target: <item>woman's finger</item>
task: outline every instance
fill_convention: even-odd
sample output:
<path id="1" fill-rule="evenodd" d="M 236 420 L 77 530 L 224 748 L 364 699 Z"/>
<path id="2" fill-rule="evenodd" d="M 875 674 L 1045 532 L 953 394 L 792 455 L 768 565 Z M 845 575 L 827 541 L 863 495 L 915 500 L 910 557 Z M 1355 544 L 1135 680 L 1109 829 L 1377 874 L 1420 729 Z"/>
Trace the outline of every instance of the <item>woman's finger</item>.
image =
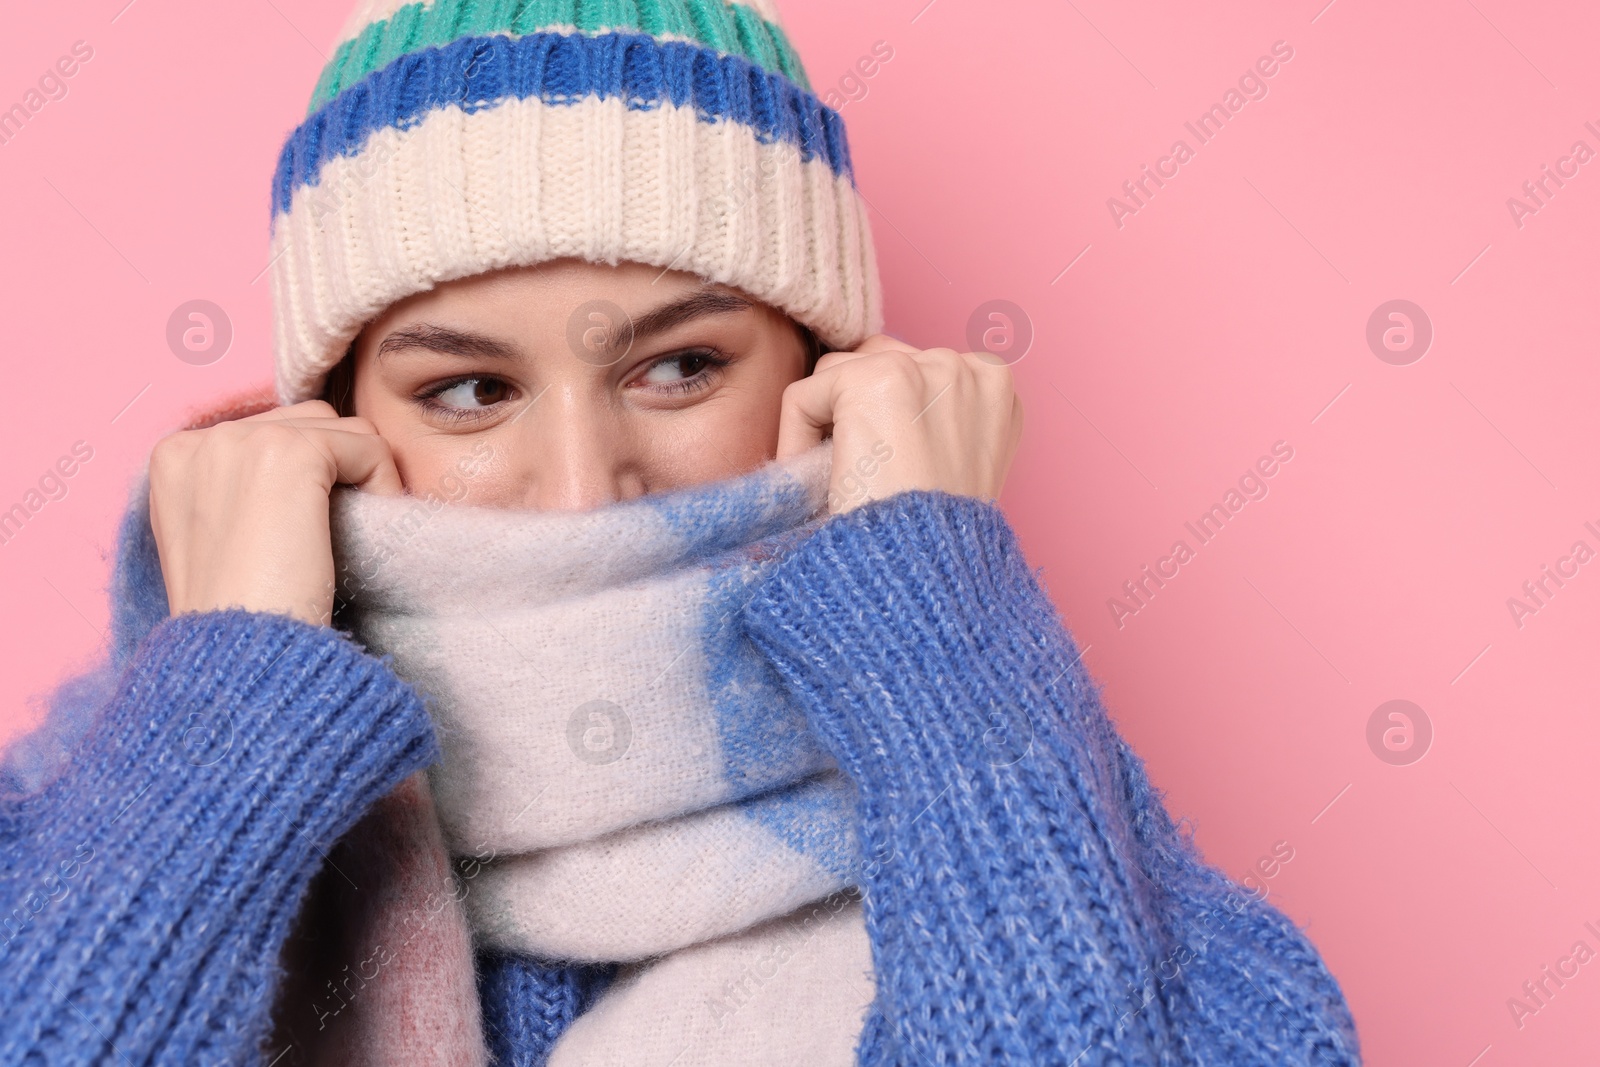
<path id="1" fill-rule="evenodd" d="M 870 354 L 886 351 L 895 351 L 916 352 L 921 350 L 915 346 L 883 333 L 879 333 L 870 336 L 854 349 L 856 354 Z"/>
<path id="2" fill-rule="evenodd" d="M 868 352 L 842 350 L 823 354 L 817 361 L 813 369 L 813 374 L 834 368 L 844 363 L 872 354 Z"/>
<path id="3" fill-rule="evenodd" d="M 863 357 L 888 352 L 904 352 L 921 358 L 923 351 L 910 344 L 881 333 L 870 336 L 853 350 L 843 350 L 827 353 L 820 357 L 814 370 L 827 369 Z"/>
<path id="4" fill-rule="evenodd" d="M 383 495 L 397 495 L 403 492 L 403 486 L 388 443 L 377 435 L 343 430 L 326 430 L 321 431 L 332 444 L 340 482 Z"/>
<path id="5" fill-rule="evenodd" d="M 237 421 L 244 423 L 286 421 L 302 419 L 339 419 L 338 411 L 330 404 L 321 400 L 310 400 L 295 404 L 273 408 Z"/>
<path id="6" fill-rule="evenodd" d="M 263 420 L 267 424 L 276 427 L 299 429 L 332 430 L 370 436 L 376 435 L 376 428 L 365 419 L 353 418 L 336 418 L 299 417 Z M 238 420 L 232 425 L 241 426 L 249 425 L 249 420 Z"/>
<path id="7" fill-rule="evenodd" d="M 782 459 L 804 452 L 820 443 L 833 420 L 833 394 L 839 363 L 827 368 L 820 368 L 809 377 L 796 380 L 784 389 L 780 411 L 777 458 Z"/>
<path id="8" fill-rule="evenodd" d="M 384 495 L 397 495 L 404 490 L 388 444 L 380 437 L 374 434 L 327 426 L 299 425 L 299 419 L 288 423 L 311 447 L 318 449 L 331 463 L 336 483 L 350 485 Z"/>

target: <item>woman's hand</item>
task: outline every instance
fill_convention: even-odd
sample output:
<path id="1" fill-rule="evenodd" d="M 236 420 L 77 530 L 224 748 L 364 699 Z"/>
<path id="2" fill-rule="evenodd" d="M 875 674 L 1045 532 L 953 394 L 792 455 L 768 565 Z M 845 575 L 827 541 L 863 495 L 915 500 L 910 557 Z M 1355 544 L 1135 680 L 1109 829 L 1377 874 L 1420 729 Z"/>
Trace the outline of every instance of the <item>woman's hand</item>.
<path id="1" fill-rule="evenodd" d="M 990 500 L 998 496 L 1020 439 L 1023 415 L 1008 365 L 987 353 L 960 353 L 951 349 L 919 350 L 880 333 L 867 339 L 856 351 L 824 354 L 812 375 L 790 384 L 784 392 L 777 456 L 782 459 L 818 444 L 832 426 L 833 452 L 829 507 L 836 514 L 909 489 L 938 490 Z"/>
<path id="2" fill-rule="evenodd" d="M 333 407 L 323 401 L 310 401 L 215 426 L 172 434 L 155 445 L 150 461 L 150 513 L 172 615 L 230 608 L 286 614 L 313 624 L 327 625 L 332 611 L 334 577 L 329 518 L 329 493 L 335 483 L 345 483 L 384 493 L 400 493 L 401 481 L 388 447 L 368 420 L 339 417 Z"/>

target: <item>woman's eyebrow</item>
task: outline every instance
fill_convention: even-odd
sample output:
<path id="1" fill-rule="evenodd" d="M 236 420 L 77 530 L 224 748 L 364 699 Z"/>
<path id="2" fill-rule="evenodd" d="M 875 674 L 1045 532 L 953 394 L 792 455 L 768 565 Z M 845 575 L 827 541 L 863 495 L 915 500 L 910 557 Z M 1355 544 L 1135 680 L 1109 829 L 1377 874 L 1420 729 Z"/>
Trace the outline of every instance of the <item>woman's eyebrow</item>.
<path id="1" fill-rule="evenodd" d="M 716 288 L 707 285 L 688 295 L 655 308 L 636 317 L 631 317 L 621 324 L 605 323 L 609 328 L 600 354 L 613 354 L 617 348 L 640 342 L 687 322 L 705 316 L 740 312 L 755 306 L 753 301 L 729 290 Z"/>
<path id="2" fill-rule="evenodd" d="M 610 321 L 596 322 L 607 327 L 606 339 L 598 354 L 610 354 L 695 319 L 707 316 L 740 312 L 755 306 L 753 301 L 731 291 L 706 287 L 618 324 Z M 381 359 L 394 352 L 414 348 L 463 356 L 513 360 L 519 358 L 521 352 L 514 346 L 478 333 L 422 323 L 391 332 L 379 345 L 377 356 Z M 594 314 L 603 321 L 607 318 L 597 310 Z"/>
<path id="3" fill-rule="evenodd" d="M 423 323 L 398 330 L 386 336 L 379 346 L 377 356 L 380 360 L 393 352 L 415 348 L 469 357 L 482 357 L 512 360 L 518 357 L 518 350 L 513 346 L 480 334 Z"/>

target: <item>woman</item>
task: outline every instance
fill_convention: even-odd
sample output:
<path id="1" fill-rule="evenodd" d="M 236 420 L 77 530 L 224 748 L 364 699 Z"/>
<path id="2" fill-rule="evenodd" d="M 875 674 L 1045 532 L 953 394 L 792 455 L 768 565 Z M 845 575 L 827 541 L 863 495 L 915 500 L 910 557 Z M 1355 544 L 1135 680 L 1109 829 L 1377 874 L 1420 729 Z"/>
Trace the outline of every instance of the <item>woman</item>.
<path id="1" fill-rule="evenodd" d="M 226 409 L 159 443 L 124 526 L 116 576 L 113 662 L 62 691 L 47 727 L 10 750 L 0 828 L 6 1061 L 71 1062 L 1356 1064 L 1357 1037 L 1337 984 L 1295 926 L 1202 862 L 1111 725 L 1072 644 L 995 504 L 1022 422 L 1007 367 L 981 354 L 916 350 L 883 334 L 875 260 L 839 117 L 815 98 L 770 5 L 710 2 L 545 12 L 544 6 L 371 0 L 356 11 L 273 181 L 278 406 Z"/>

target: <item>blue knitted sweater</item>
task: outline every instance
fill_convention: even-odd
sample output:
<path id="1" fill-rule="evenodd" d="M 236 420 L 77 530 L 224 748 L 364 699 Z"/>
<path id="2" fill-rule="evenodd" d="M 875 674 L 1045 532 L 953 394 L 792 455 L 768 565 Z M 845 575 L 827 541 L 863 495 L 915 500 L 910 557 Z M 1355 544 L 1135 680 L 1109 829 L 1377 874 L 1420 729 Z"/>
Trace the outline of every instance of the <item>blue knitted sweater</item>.
<path id="1" fill-rule="evenodd" d="M 1072 641 L 996 506 L 940 492 L 907 492 L 834 518 L 779 564 L 741 618 L 750 638 L 792 689 L 815 731 L 859 789 L 865 911 L 878 990 L 857 1051 L 862 1065 L 1357 1065 L 1357 1033 L 1339 987 L 1306 937 L 1285 916 L 1209 867 L 1167 812 L 1138 759 L 1116 732 Z M 231 611 L 168 617 L 146 515 L 137 504 L 124 520 L 113 590 L 114 646 L 108 665 L 61 688 L 43 727 L 8 749 L 0 784 L 0 1056 L 5 1065 L 261 1063 L 290 927 L 328 848 L 379 798 L 438 755 L 432 727 L 419 697 L 383 663 L 337 632 L 270 615 Z M 484 955 L 478 979 L 489 1043 L 500 1064 L 541 1064 L 554 1040 L 606 985 L 606 971 Z"/>

